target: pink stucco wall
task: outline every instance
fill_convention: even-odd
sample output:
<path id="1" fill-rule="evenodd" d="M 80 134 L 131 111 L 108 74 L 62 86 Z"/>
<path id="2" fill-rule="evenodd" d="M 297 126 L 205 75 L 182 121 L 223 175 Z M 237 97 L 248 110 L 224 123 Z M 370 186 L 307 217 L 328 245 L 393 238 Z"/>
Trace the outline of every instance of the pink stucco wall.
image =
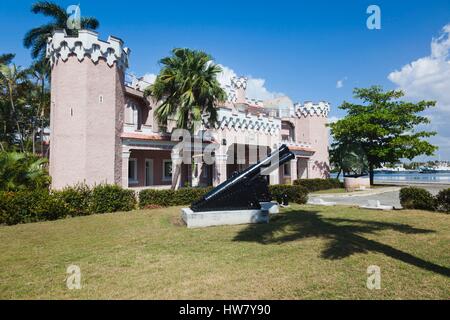
<path id="1" fill-rule="evenodd" d="M 138 183 L 130 185 L 132 187 L 141 187 L 145 186 L 145 160 L 149 159 L 153 160 L 153 185 L 170 185 L 172 180 L 163 180 L 163 160 L 171 160 L 171 154 L 170 150 L 131 150 L 130 159 L 133 158 L 137 160 L 137 167 Z"/>
<path id="2" fill-rule="evenodd" d="M 330 169 L 329 164 L 328 143 L 329 143 L 327 123 L 328 123 L 328 118 L 323 116 L 309 115 L 311 116 L 302 116 L 298 118 L 295 118 L 295 134 L 297 142 L 306 142 L 311 144 L 311 148 L 316 151 L 310 159 L 311 163 L 309 169 L 308 178 L 328 178 Z"/>
<path id="3" fill-rule="evenodd" d="M 123 86 L 123 73 L 114 65 L 110 68 L 102 58 L 96 64 L 89 59 L 85 59 L 81 62 L 74 56 L 70 56 L 66 62 L 59 59 L 52 69 L 51 104 L 51 134 L 50 157 L 50 171 L 52 178 L 52 188 L 58 189 L 81 182 L 85 182 L 90 185 L 102 183 L 120 183 L 121 171 L 121 144 L 120 135 L 123 125 L 123 107 L 124 103 Z"/>

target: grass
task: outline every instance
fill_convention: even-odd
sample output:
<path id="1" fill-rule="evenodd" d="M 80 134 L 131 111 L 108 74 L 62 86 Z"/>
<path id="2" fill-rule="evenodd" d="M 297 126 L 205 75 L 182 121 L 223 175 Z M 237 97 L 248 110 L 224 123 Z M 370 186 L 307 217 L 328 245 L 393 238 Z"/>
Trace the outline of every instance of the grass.
<path id="1" fill-rule="evenodd" d="M 197 299 L 345 299 L 448 299 L 450 291 L 450 215 L 420 211 L 376 212 L 347 207 L 321 207 L 292 205 L 267 224 L 213 227 L 202 229 L 189 229 L 179 224 L 179 208 L 170 208 L 98 215 L 0 228 L 0 299 L 41 299 L 94 299 L 178 299 L 182 298 Z M 65 283 L 66 269 L 71 264 L 77 264 L 82 271 L 81 290 L 68 290 Z M 381 290 L 366 289 L 367 268 L 370 264 L 381 267 Z"/>

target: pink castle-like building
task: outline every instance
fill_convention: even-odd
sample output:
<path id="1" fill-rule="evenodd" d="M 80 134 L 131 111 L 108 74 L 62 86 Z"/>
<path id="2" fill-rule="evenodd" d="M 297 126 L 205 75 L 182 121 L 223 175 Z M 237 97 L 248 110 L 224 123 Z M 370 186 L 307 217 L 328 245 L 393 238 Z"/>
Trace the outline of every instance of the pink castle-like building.
<path id="1" fill-rule="evenodd" d="M 171 134 L 176 127 L 170 122 L 162 129 L 153 115 L 159 101 L 144 97 L 142 81 L 127 82 L 125 77 L 130 51 L 119 38 L 110 36 L 107 41 L 98 40 L 98 33 L 81 29 L 77 37 L 68 37 L 64 31 L 56 31 L 48 41 L 47 55 L 51 63 L 50 170 L 53 189 L 59 189 L 82 182 L 89 184 L 112 183 L 131 188 L 152 188 L 217 185 L 226 180 L 234 171 L 243 169 L 263 156 L 253 156 L 255 150 L 269 152 L 286 143 L 297 157 L 270 175 L 270 184 L 290 183 L 299 178 L 328 178 L 329 172 L 327 119 L 330 108 L 327 102 L 297 104 L 286 97 L 263 101 L 249 100 L 246 95 L 247 81 L 246 77 L 236 77 L 224 88 L 228 96 L 227 100 L 217 105 L 219 123 L 212 129 L 203 124 L 196 133 L 193 164 L 182 163 L 179 151 L 176 147 L 180 140 L 172 141 Z M 206 149 L 214 150 L 214 164 L 203 163 L 201 155 Z M 176 170 L 181 173 L 172 175 L 172 169 Z"/>

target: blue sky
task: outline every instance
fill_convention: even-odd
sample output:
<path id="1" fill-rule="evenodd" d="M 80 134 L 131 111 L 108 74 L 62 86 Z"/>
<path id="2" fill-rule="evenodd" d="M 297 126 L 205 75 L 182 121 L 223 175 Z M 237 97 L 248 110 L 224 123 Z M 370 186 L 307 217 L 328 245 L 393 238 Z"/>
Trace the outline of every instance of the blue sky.
<path id="1" fill-rule="evenodd" d="M 430 47 L 432 40 L 444 35 L 443 28 L 450 23 L 450 0 L 418 1 L 405 0 L 373 1 L 358 0 L 350 1 L 221 1 L 131 1 L 127 2 L 78 0 L 74 1 L 55 1 L 63 7 L 80 3 L 82 16 L 92 15 L 100 19 L 99 37 L 106 39 L 109 34 L 121 37 L 132 51 L 129 71 L 139 75 L 157 73 L 159 69 L 158 60 L 169 53 L 173 47 L 188 47 L 204 50 L 211 54 L 217 62 L 231 69 L 237 74 L 265 80 L 263 88 L 270 92 L 287 94 L 295 101 L 311 101 L 328 100 L 332 105 L 332 117 L 340 117 L 344 114 L 336 108 L 344 100 L 352 100 L 352 88 L 378 84 L 388 88 L 401 87 L 407 91 L 408 97 L 415 99 L 438 99 L 439 107 L 428 115 L 435 120 L 431 129 L 439 130 L 439 136 L 432 141 L 440 145 L 442 158 L 450 158 L 450 130 L 441 119 L 450 116 L 450 92 L 450 71 L 448 67 L 448 56 L 441 57 L 434 75 L 426 74 L 425 86 L 418 87 L 424 76 L 419 64 L 429 65 L 426 57 L 435 62 Z M 28 65 L 30 61 L 30 52 L 22 47 L 22 38 L 26 31 L 35 26 L 45 23 L 47 18 L 30 13 L 31 1 L 20 0 L 0 2 L 1 52 L 13 52 L 17 54 L 15 62 L 21 65 Z M 366 26 L 366 8 L 373 3 L 381 7 L 382 30 L 369 30 Z M 437 44 L 448 53 L 447 38 L 442 38 Z M 343 87 L 337 88 L 338 80 L 343 80 Z M 389 75 L 396 70 L 400 72 L 387 79 Z"/>

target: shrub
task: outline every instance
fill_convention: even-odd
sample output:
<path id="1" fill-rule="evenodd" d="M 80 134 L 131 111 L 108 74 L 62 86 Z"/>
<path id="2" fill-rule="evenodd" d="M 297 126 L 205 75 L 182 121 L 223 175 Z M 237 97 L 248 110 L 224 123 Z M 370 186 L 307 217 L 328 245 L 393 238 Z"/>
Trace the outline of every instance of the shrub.
<path id="1" fill-rule="evenodd" d="M 47 189 L 51 180 L 45 167 L 47 160 L 46 158 L 41 158 L 33 154 L 17 152 L 8 152 L 0 151 L 0 190 L 5 191 L 33 190 L 38 189 Z"/>
<path id="2" fill-rule="evenodd" d="M 304 187 L 310 192 L 316 192 L 316 191 L 332 189 L 337 188 L 343 188 L 343 183 L 337 179 L 299 179 L 294 181 L 294 185 L 299 185 Z"/>
<path id="3" fill-rule="evenodd" d="M 162 206 L 168 206 L 189 205 L 195 201 L 199 199 L 205 194 L 211 190 L 211 186 L 207 188 L 182 188 L 178 190 L 160 190 L 148 189 L 140 191 L 139 196 L 139 204 L 140 208 L 144 208 L 155 205 Z"/>
<path id="4" fill-rule="evenodd" d="M 3 224 L 13 225 L 14 224 L 49 220 L 54 220 L 65 217 L 69 214 L 69 210 L 66 204 L 59 198 L 50 193 L 46 190 L 37 190 L 31 191 L 5 192 L 0 193 L 0 223 Z"/>
<path id="5" fill-rule="evenodd" d="M 121 188 L 120 186 L 114 185 L 98 185 L 92 189 L 92 193 L 90 199 L 90 204 L 89 208 L 92 213 L 100 213 L 122 211 L 130 211 L 136 207 L 136 199 L 134 191 Z"/>
<path id="6" fill-rule="evenodd" d="M 434 211 L 436 207 L 436 203 L 435 199 L 431 193 L 424 189 L 413 187 L 409 187 L 400 189 L 400 202 L 403 208 L 408 209 L 416 209 Z"/>
<path id="7" fill-rule="evenodd" d="M 92 192 L 88 186 L 84 184 L 79 184 L 72 187 L 67 187 L 60 191 L 54 193 L 60 199 L 67 205 L 69 212 L 70 216 L 80 216 L 87 215 L 91 214 L 90 209 L 90 204 Z"/>
<path id="8" fill-rule="evenodd" d="M 436 202 L 437 208 L 439 211 L 444 211 L 442 212 L 450 213 L 450 187 L 449 189 L 445 189 L 440 191 L 437 196 L 436 198 Z"/>
<path id="9" fill-rule="evenodd" d="M 288 201 L 293 202 L 299 204 L 305 204 L 308 199 L 308 190 L 304 187 L 300 185 L 269 185 L 269 190 L 272 195 L 273 199 L 275 200 L 279 198 L 285 193 L 288 197 Z"/>

